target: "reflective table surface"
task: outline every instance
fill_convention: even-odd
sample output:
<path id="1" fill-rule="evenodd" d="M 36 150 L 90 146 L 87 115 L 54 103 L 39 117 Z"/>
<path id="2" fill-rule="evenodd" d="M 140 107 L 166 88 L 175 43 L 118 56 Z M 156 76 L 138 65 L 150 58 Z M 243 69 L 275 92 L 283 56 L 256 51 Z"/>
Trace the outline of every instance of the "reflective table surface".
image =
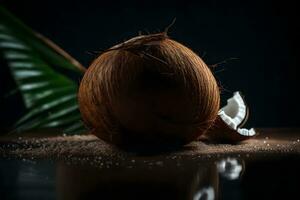
<path id="1" fill-rule="evenodd" d="M 32 137 L 0 138 L 0 199 L 23 199 L 27 200 L 42 199 L 127 199 L 178 199 L 182 200 L 241 199 L 299 199 L 300 177 L 300 147 L 299 130 L 293 131 L 289 130 L 270 130 L 261 131 L 261 136 L 243 143 L 234 145 L 218 144 L 207 144 L 200 142 L 196 142 L 181 149 L 174 151 L 151 154 L 146 155 L 126 152 L 116 149 L 92 136 L 70 136 Z"/>

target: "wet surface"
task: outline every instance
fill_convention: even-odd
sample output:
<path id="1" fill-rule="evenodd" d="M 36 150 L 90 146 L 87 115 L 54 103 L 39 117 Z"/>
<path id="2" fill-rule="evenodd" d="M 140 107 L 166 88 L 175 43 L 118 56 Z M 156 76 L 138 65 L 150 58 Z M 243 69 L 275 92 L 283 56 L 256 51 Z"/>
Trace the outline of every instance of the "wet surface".
<path id="1" fill-rule="evenodd" d="M 209 144 L 201 142 L 195 142 L 178 150 L 150 155 L 143 155 L 136 153 L 123 151 L 105 143 L 91 135 L 79 136 L 52 136 L 46 137 L 26 136 L 0 139 L 0 199 L 120 199 L 195 199 L 200 200 L 209 199 L 300 199 L 298 193 L 300 182 L 300 149 L 299 130 L 262 130 L 260 136 L 236 145 L 220 144 Z"/>
<path id="2" fill-rule="evenodd" d="M 216 160 L 192 159 L 179 158 L 175 157 L 170 159 L 148 159 L 142 158 L 135 160 L 125 160 L 121 162 L 103 160 L 99 157 L 97 162 L 81 158 L 81 162 L 72 160 L 67 161 L 31 160 L 0 159 L 0 189 L 1 199 L 193 199 L 272 199 L 299 199 L 298 195 L 300 175 L 300 159 L 294 156 L 290 156 L 279 159 L 262 159 L 220 158 Z"/>

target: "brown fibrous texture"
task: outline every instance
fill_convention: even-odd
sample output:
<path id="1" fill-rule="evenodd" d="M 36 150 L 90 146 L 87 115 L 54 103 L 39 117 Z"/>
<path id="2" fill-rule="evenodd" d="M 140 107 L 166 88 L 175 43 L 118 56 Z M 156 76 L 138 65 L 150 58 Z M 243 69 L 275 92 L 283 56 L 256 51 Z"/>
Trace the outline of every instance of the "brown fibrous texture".
<path id="1" fill-rule="evenodd" d="M 200 57 L 187 47 L 171 39 L 164 33 L 139 36 L 118 45 L 114 46 L 101 54 L 94 60 L 86 72 L 81 82 L 78 95 L 79 105 L 83 120 L 92 133 L 102 139 L 111 143 L 123 145 L 136 144 L 148 144 L 152 145 L 171 144 L 184 144 L 197 139 L 213 125 L 219 109 L 220 97 L 219 89 L 213 74 Z"/>

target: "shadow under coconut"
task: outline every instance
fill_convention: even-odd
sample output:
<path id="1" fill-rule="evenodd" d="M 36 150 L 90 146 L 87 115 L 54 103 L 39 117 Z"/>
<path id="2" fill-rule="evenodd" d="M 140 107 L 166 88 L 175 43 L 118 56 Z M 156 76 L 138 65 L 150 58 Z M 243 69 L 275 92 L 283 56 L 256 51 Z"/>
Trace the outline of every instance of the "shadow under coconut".
<path id="1" fill-rule="evenodd" d="M 158 134 L 152 133 L 147 134 L 143 133 L 138 133 L 126 130 L 127 129 L 122 129 L 120 134 L 119 132 L 118 137 L 114 142 L 111 142 L 109 138 L 103 137 L 105 138 L 98 138 L 117 149 L 130 153 L 134 153 L 136 155 L 146 156 L 150 156 L 162 154 L 167 153 L 171 153 L 188 150 L 193 150 L 191 146 L 188 146 L 189 142 L 186 142 L 184 138 L 171 135 Z M 98 134 L 93 134 L 96 135 Z"/>

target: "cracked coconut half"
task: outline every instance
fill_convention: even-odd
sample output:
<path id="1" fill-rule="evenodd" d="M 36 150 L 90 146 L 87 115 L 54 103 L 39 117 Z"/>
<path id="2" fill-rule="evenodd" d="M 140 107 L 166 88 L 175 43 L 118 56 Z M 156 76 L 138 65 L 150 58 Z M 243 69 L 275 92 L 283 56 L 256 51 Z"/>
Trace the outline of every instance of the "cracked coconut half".
<path id="1" fill-rule="evenodd" d="M 239 92 L 235 92 L 233 96 L 227 100 L 227 105 L 220 109 L 218 113 L 218 116 L 214 125 L 208 132 L 203 135 L 200 139 L 214 142 L 229 143 L 234 143 L 242 141 L 251 138 L 257 134 L 253 128 L 249 129 L 243 128 L 241 127 L 246 123 L 249 114 L 249 110 L 243 98 Z"/>

